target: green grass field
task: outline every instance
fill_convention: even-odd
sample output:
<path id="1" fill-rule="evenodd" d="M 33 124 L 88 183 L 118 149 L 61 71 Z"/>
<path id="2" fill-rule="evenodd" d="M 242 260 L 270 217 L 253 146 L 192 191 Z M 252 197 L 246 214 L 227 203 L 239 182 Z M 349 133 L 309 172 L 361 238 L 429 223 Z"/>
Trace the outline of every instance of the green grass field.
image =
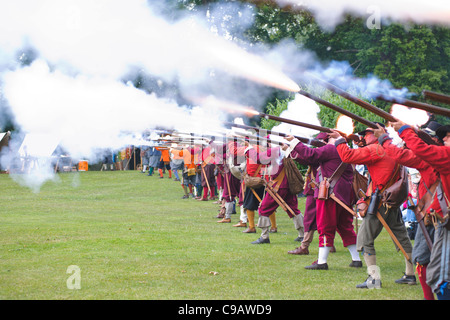
<path id="1" fill-rule="evenodd" d="M 299 245 L 294 240 L 297 235 L 292 222 L 284 211 L 277 211 L 278 233 L 271 234 L 271 244 L 253 245 L 259 234 L 243 234 L 243 229 L 217 223 L 218 204 L 181 198 L 183 193 L 178 181 L 148 176 L 137 171 L 119 171 L 111 172 L 90 171 L 59 174 L 57 180 L 48 182 L 36 193 L 16 183 L 6 174 L 0 175 L 0 198 L 1 202 L 0 225 L 0 299 L 9 300 L 209 300 L 423 300 L 420 286 L 398 285 L 393 282 L 404 274 L 404 258 L 400 252 L 396 252 L 387 232 L 383 231 L 376 243 L 383 288 L 363 290 L 354 287 L 366 279 L 366 269 L 348 268 L 351 258 L 338 235 L 336 242 L 337 252 L 329 255 L 329 271 L 313 271 L 303 269 L 317 258 L 318 244 L 316 235 L 308 256 L 294 256 L 286 253 Z M 66 271 L 71 264 L 79 267 L 81 289 L 69 288 L 67 281 L 72 275 Z M 237 213 L 232 218 L 233 224 L 240 219 Z M 300 199 L 300 210 L 304 208 L 304 198 Z"/>

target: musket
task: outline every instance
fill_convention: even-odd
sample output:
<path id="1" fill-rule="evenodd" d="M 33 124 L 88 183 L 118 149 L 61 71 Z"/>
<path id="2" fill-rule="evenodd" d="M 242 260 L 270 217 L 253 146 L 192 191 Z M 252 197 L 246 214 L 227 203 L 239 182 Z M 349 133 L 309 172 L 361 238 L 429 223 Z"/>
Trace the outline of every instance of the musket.
<path id="1" fill-rule="evenodd" d="M 388 121 L 393 122 L 400 121 L 389 113 L 365 101 L 354 96 L 332 84 L 318 78 L 314 76 L 314 80 L 320 84 L 327 89 L 337 94 L 354 103 L 375 114 L 383 118 Z"/>
<path id="2" fill-rule="evenodd" d="M 329 128 L 310 124 L 290 119 L 280 117 L 263 113 L 258 113 L 259 116 L 263 118 L 272 120 L 280 122 L 287 123 L 298 126 L 300 126 L 327 133 L 332 133 L 333 131 Z"/>
<path id="3" fill-rule="evenodd" d="M 346 138 L 348 140 L 354 140 L 359 142 L 359 138 L 356 135 L 352 134 L 348 135 L 338 130 L 333 130 L 327 127 L 320 126 L 298 121 L 267 114 L 263 113 L 255 112 L 255 114 L 266 119 L 274 120 L 275 121 L 282 122 L 298 126 L 300 126 L 319 131 L 328 133 L 332 133 L 334 131 L 338 131 L 341 136 Z"/>
<path id="4" fill-rule="evenodd" d="M 391 114 L 365 101 L 354 96 L 330 83 L 329 83 L 318 78 L 315 78 L 315 81 L 322 85 L 327 89 L 337 94 L 354 103 L 375 114 L 381 117 L 390 122 L 396 122 L 401 121 L 395 117 Z M 433 140 L 429 134 L 422 130 L 416 130 L 416 132 L 421 139 L 425 142 L 429 144 L 438 145 L 438 143 Z"/>
<path id="5" fill-rule="evenodd" d="M 277 141 L 256 135 L 250 135 L 246 133 L 235 132 L 237 133 L 234 133 L 238 135 L 241 137 L 231 137 L 230 140 L 236 140 L 240 142 L 243 142 L 248 141 L 254 143 L 259 144 L 262 142 L 270 143 L 275 145 L 282 146 L 283 144 L 282 142 L 278 141 Z"/>
<path id="6" fill-rule="evenodd" d="M 279 135 L 277 136 L 285 137 L 289 135 L 289 134 L 282 133 L 273 131 L 245 125 L 232 123 L 225 123 L 226 125 L 248 130 L 263 131 L 263 130 L 268 134 Z M 304 143 L 308 144 L 312 146 L 320 147 L 325 145 L 326 144 L 316 139 L 310 139 L 303 137 L 299 136 L 295 136 L 293 137 Z"/>
<path id="7" fill-rule="evenodd" d="M 429 104 L 402 98 L 390 97 L 383 94 L 378 94 L 374 97 L 378 100 L 381 100 L 386 102 L 390 102 L 399 104 L 412 108 L 420 109 L 426 111 L 430 113 L 443 115 L 447 117 L 450 117 L 450 109 L 436 106 Z"/>
<path id="8" fill-rule="evenodd" d="M 303 95 L 304 96 L 313 100 L 316 102 L 333 110 L 349 117 L 356 121 L 374 129 L 378 128 L 376 124 L 375 123 L 355 114 L 347 110 L 329 102 L 325 100 L 315 96 L 301 89 L 298 93 Z"/>
<path id="9" fill-rule="evenodd" d="M 433 100 L 434 101 L 441 102 L 446 104 L 450 104 L 450 96 L 448 95 L 427 90 L 423 90 L 422 93 L 423 96 L 427 99 Z"/>

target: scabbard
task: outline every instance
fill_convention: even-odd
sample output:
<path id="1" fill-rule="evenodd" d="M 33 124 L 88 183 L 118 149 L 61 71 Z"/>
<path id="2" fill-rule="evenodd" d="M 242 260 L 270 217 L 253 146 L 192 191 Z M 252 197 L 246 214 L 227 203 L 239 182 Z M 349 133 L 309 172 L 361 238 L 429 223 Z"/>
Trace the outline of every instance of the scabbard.
<path id="1" fill-rule="evenodd" d="M 427 230 L 424 222 L 423 219 L 418 222 L 426 241 L 430 251 L 432 250 L 432 245 L 433 247 L 432 241 L 429 234 Z"/>

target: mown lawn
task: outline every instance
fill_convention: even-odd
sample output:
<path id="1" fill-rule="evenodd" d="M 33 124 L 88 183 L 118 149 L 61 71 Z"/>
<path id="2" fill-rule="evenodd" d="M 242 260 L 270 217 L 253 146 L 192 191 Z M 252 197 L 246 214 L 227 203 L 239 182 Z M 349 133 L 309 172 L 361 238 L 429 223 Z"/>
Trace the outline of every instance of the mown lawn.
<path id="1" fill-rule="evenodd" d="M 403 275 L 404 259 L 401 253 L 396 252 L 387 232 L 383 231 L 376 244 L 383 286 L 380 290 L 361 290 L 354 287 L 366 279 L 366 270 L 349 268 L 350 256 L 338 235 L 336 243 L 337 252 L 330 255 L 328 271 L 312 271 L 303 269 L 317 258 L 318 244 L 316 236 L 308 256 L 294 256 L 286 253 L 298 246 L 294 225 L 283 210 L 277 211 L 278 233 L 271 234 L 271 245 L 251 245 L 260 234 L 242 234 L 242 228 L 235 228 L 231 225 L 216 223 L 218 204 L 181 199 L 182 190 L 178 181 L 148 176 L 137 171 L 90 171 L 59 174 L 56 180 L 47 182 L 37 194 L 16 183 L 6 174 L 0 175 L 0 253 L 0 299 L 7 300 L 230 300 L 423 300 L 420 286 L 397 285 L 393 281 Z M 79 268 L 80 289 L 69 288 L 67 281 L 72 275 L 66 271 L 72 264 Z M 240 219 L 237 214 L 232 216 L 233 224 Z M 300 198 L 300 210 L 304 207 L 304 198 Z"/>

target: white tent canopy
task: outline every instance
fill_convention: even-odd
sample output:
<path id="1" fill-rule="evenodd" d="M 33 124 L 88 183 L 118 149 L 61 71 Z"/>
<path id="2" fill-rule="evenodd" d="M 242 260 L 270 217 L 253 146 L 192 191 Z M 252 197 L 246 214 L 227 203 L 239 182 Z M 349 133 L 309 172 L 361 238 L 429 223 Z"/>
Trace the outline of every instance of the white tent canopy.
<path id="1" fill-rule="evenodd" d="M 33 157 L 40 158 L 51 157 L 53 153 L 57 147 L 60 141 L 60 139 L 48 134 L 38 134 L 34 133 L 32 134 L 26 134 L 26 135 L 18 151 L 19 155 L 22 157 Z"/>

